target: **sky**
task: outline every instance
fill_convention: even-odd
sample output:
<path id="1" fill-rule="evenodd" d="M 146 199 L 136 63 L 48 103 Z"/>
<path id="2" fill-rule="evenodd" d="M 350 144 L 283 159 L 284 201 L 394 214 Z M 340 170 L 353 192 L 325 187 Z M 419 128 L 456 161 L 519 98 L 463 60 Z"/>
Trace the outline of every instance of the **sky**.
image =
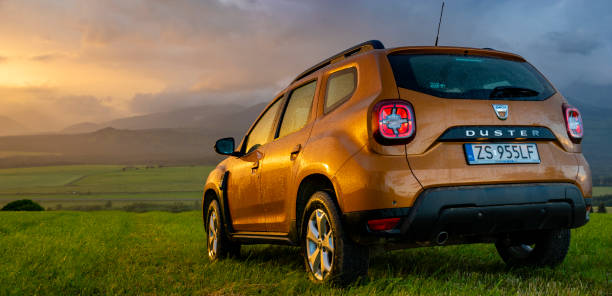
<path id="1" fill-rule="evenodd" d="M 402 1 L 213 0 L 39 0 L 0 0 L 0 116 L 7 116 L 35 130 L 54 130 L 79 122 L 102 122 L 121 117 L 165 111 L 193 106 L 234 102 L 250 105 L 270 100 L 300 72 L 327 57 L 364 40 L 379 39 L 388 47 L 433 44 L 442 1 Z M 580 88 L 612 89 L 612 1 L 533 1 L 447 0 L 440 35 L 440 45 L 488 47 L 520 54 L 533 64 L 560 89 L 580 93 Z"/>

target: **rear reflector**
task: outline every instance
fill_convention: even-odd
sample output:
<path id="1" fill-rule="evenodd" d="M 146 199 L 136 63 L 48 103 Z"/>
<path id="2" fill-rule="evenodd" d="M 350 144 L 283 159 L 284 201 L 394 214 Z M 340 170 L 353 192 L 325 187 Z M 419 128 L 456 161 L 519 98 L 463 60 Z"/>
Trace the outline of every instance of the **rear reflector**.
<path id="1" fill-rule="evenodd" d="M 582 120 L 581 115 L 578 109 L 574 107 L 564 103 L 563 107 L 564 115 L 566 123 L 566 128 L 569 136 L 571 140 L 575 143 L 580 143 L 582 139 L 584 132 L 584 128 Z"/>
<path id="2" fill-rule="evenodd" d="M 383 219 L 369 220 L 368 223 L 367 221 L 369 229 L 373 231 L 383 231 L 390 230 L 397 226 L 400 220 L 400 218 L 387 218 Z"/>

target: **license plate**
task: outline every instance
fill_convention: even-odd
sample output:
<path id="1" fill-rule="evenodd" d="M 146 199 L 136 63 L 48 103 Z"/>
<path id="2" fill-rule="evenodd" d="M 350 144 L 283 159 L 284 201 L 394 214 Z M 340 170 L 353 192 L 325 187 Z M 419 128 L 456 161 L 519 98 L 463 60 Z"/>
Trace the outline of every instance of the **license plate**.
<path id="1" fill-rule="evenodd" d="M 466 157 L 469 164 L 503 164 L 526 163 L 540 163 L 540 159 L 536 143 L 492 143 L 482 144 L 466 143 L 464 145 Z"/>

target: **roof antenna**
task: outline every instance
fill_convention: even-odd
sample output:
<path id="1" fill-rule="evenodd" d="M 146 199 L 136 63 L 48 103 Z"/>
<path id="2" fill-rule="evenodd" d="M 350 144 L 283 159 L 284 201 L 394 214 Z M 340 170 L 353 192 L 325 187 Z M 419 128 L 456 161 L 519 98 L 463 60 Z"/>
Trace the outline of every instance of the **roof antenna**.
<path id="1" fill-rule="evenodd" d="M 439 21 L 437 32 L 435 43 L 435 46 L 438 46 L 438 41 L 440 29 L 442 18 L 445 2 L 443 1 L 442 3 L 440 16 Z"/>

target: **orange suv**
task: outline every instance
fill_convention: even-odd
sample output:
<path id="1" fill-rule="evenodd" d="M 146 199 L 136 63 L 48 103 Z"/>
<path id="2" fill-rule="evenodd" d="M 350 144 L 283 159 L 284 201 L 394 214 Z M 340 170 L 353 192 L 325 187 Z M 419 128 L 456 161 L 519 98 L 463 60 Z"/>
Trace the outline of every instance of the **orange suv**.
<path id="1" fill-rule="evenodd" d="M 214 147 L 217 152 L 228 156 L 209 174 L 204 188 L 203 213 L 210 260 L 239 254 L 241 244 L 263 243 L 294 245 L 303 247 L 305 267 L 313 281 L 346 284 L 367 273 L 370 251 L 375 250 L 472 243 L 494 243 L 502 259 L 509 265 L 555 266 L 563 261 L 570 244 L 570 229 L 584 225 L 588 220 L 592 190 L 590 168 L 581 152 L 583 126 L 580 113 L 531 65 L 520 56 L 491 49 L 448 47 L 404 47 L 387 49 L 378 41 L 367 41 L 331 57 L 305 71 L 275 97 L 251 127 L 240 144 L 235 146 L 233 138 L 219 139 Z"/>

